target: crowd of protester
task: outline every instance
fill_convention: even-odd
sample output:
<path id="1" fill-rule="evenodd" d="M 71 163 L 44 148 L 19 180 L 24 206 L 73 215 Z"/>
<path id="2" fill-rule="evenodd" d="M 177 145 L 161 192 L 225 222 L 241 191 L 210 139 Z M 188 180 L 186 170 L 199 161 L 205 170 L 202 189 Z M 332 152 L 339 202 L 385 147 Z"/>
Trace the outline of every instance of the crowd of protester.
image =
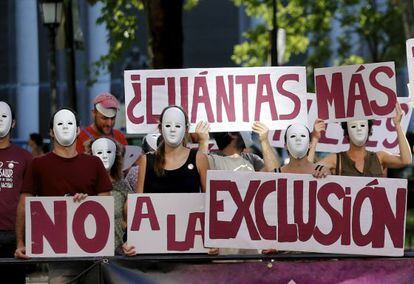
<path id="1" fill-rule="evenodd" d="M 135 164 L 128 171 L 122 171 L 123 149 L 127 142 L 125 135 L 113 128 L 120 102 L 108 92 L 96 96 L 91 114 L 94 121 L 89 126 L 81 127 L 76 112 L 66 108 L 58 110 L 51 118 L 49 132 L 52 147 L 50 152 L 43 146 L 43 138 L 38 134 L 31 134 L 29 142 L 31 153 L 12 144 L 10 139 L 16 120 L 8 102 L 0 102 L 0 165 L 2 173 L 0 208 L 0 257 L 27 258 L 24 241 L 25 199 L 30 196 L 73 196 L 74 202 L 80 202 L 88 196 L 101 195 L 113 195 L 115 202 L 115 246 L 116 254 L 136 255 L 137 250 L 123 241 L 126 228 L 126 201 L 129 193 L 190 193 L 205 192 L 207 170 L 262 171 L 284 173 L 311 174 L 318 178 L 323 178 L 330 174 L 357 176 L 384 176 L 386 168 L 399 168 L 412 163 L 411 149 L 400 124 L 402 115 L 401 107 L 396 104 L 396 115 L 393 120 L 398 136 L 400 155 L 392 155 L 383 151 L 374 153 L 367 150 L 365 145 L 371 132 L 372 124 L 368 119 L 343 123 L 344 134 L 350 141 L 349 151 L 329 155 L 315 163 L 315 148 L 321 133 L 326 128 L 322 120 L 316 120 L 312 133 L 304 124 L 293 124 L 286 129 L 284 140 L 289 159 L 288 164 L 282 165 L 279 157 L 268 141 L 269 127 L 259 121 L 253 124 L 252 131 L 257 134 L 260 142 L 262 157 L 248 152 L 241 132 L 230 132 L 210 133 L 208 122 L 198 122 L 196 133 L 188 135 L 189 124 L 187 114 L 180 106 L 169 106 L 161 113 L 158 128 L 159 133 L 145 136 L 142 143 L 143 153 Z M 67 279 L 82 268 L 77 262 L 72 268 L 61 264 L 51 264 L 49 276 L 52 282 Z M 249 253 L 253 251 L 233 251 L 219 250 L 212 248 L 209 253 Z M 208 146 L 211 135 L 215 140 L 219 150 L 210 152 Z M 21 272 L 12 276 L 16 283 L 24 283 Z M 190 149 L 186 146 L 189 139 L 198 144 L 198 149 Z M 270 248 L 262 253 L 277 253 L 277 248 Z M 14 169 L 6 179 L 8 169 Z"/>

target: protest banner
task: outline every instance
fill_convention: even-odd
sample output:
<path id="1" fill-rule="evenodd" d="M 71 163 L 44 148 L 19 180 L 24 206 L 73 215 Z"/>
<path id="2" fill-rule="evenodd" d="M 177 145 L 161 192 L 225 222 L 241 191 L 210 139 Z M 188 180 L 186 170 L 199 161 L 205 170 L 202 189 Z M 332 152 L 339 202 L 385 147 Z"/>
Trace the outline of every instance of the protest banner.
<path id="1" fill-rule="evenodd" d="M 397 98 L 396 91 L 396 75 L 394 66 L 394 62 L 382 62 L 369 64 L 322 68 L 315 69 L 315 87 L 318 109 L 317 117 L 330 122 L 336 122 L 384 117 L 392 117 L 395 113 L 394 109 Z"/>
<path id="2" fill-rule="evenodd" d="M 103 197 L 88 197 L 84 200 L 80 202 L 74 202 L 72 197 L 27 197 L 25 205 L 26 243 L 26 252 L 29 257 L 71 257 L 94 256 L 114 256 L 114 202 L 113 197 L 109 196 Z"/>
<path id="3" fill-rule="evenodd" d="M 209 251 L 204 248 L 203 242 L 204 230 L 204 211 L 205 193 L 170 193 L 166 194 L 128 194 L 128 222 L 127 226 L 128 244 L 135 246 L 137 254 L 156 253 L 204 253 Z"/>
<path id="4" fill-rule="evenodd" d="M 246 172 L 208 171 L 207 177 L 205 245 L 210 247 L 266 249 L 273 248 L 282 250 L 329 253 L 400 256 L 404 254 L 405 225 L 407 188 L 407 180 L 363 177 L 329 176 L 324 179 L 314 179 L 311 175 Z"/>
<path id="5" fill-rule="evenodd" d="M 373 119 L 372 133 L 368 138 L 366 145 L 366 149 L 373 152 L 386 151 L 395 154 L 399 154 L 399 148 L 396 130 L 393 123 L 392 118 Z M 339 123 L 327 123 L 326 127 L 326 131 L 321 133 L 321 137 L 317 145 L 316 151 L 322 152 L 335 153 L 349 150 L 349 142 L 343 135 L 343 129 Z M 405 113 L 402 118 L 401 125 L 404 132 L 406 132 L 412 115 L 412 109 L 410 106 L 410 98 L 406 97 L 398 97 L 398 101 Z M 308 104 L 309 108 L 307 125 L 310 131 L 312 131 L 314 123 L 317 118 L 317 114 L 315 98 L 315 94 L 308 94 Z M 285 130 L 269 131 L 269 138 L 270 144 L 274 147 L 284 148 L 284 136 Z"/>
<path id="6" fill-rule="evenodd" d="M 188 114 L 190 125 L 190 132 L 194 132 L 196 123 L 203 120 L 210 122 L 211 132 L 236 131 L 250 130 L 254 121 L 261 121 L 268 124 L 274 129 L 282 129 L 293 123 L 306 120 L 306 108 L 305 104 L 306 92 L 306 72 L 305 67 L 253 67 L 249 68 L 214 68 L 192 69 L 142 70 L 129 70 L 124 72 L 126 116 L 127 133 L 150 133 L 156 130 L 161 111 L 168 105 L 180 105 Z"/>

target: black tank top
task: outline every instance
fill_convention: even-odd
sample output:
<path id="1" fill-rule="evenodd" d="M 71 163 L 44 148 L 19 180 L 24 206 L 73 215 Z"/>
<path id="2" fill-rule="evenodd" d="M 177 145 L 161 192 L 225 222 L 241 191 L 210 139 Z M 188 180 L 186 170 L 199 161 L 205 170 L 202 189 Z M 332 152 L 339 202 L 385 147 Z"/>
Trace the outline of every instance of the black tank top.
<path id="1" fill-rule="evenodd" d="M 155 152 L 146 154 L 147 161 L 146 166 L 146 171 L 144 185 L 144 193 L 197 193 L 201 192 L 200 176 L 196 164 L 197 149 L 191 149 L 188 157 L 184 165 L 177 169 L 173 170 L 164 170 L 164 176 L 157 176 L 154 170 L 155 156 Z"/>

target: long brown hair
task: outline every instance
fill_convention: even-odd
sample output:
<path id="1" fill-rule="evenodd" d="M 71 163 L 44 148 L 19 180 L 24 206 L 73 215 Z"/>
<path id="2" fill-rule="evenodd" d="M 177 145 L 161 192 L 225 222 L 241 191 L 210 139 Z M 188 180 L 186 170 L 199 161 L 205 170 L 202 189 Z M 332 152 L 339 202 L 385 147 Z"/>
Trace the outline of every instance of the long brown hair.
<path id="1" fill-rule="evenodd" d="M 165 141 L 163 135 L 162 135 L 160 137 L 160 143 L 156 151 L 155 150 L 155 155 L 154 172 L 155 172 L 157 176 L 163 176 L 165 172 L 164 170 L 165 162 Z M 167 110 L 174 107 L 179 109 L 180 110 L 181 110 L 185 117 L 185 121 L 186 133 L 187 135 L 188 127 L 188 116 L 184 110 L 179 106 L 175 105 L 171 105 L 165 108 L 164 108 L 160 116 L 160 118 L 158 126 L 160 133 L 162 134 L 162 124 L 163 118 L 166 111 Z M 186 141 L 186 136 L 183 141 L 183 145 L 185 145 Z"/>
<path id="2" fill-rule="evenodd" d="M 123 174 L 122 170 L 123 166 L 123 157 L 124 149 L 123 145 L 122 145 L 113 139 L 106 137 L 100 137 L 96 139 L 91 139 L 87 141 L 84 143 L 85 149 L 85 154 L 93 155 L 92 152 L 92 145 L 97 139 L 101 138 L 105 138 L 110 140 L 114 142 L 116 146 L 116 152 L 114 164 L 112 166 L 109 172 L 109 173 L 111 177 L 114 181 L 118 181 L 122 179 L 123 178 Z"/>

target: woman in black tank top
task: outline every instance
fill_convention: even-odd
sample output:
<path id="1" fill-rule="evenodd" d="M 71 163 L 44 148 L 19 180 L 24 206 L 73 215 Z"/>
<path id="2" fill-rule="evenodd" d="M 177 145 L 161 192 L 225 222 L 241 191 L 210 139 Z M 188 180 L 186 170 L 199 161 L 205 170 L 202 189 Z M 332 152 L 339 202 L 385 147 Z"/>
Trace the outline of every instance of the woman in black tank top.
<path id="1" fill-rule="evenodd" d="M 159 128 L 161 135 L 161 143 L 156 151 L 142 156 L 139 161 L 139 171 L 137 181 L 136 193 L 190 193 L 205 192 L 206 173 L 208 168 L 208 161 L 206 155 L 195 150 L 190 150 L 184 146 L 184 138 L 188 132 L 188 118 L 184 111 L 178 106 L 169 106 L 162 111 L 160 118 Z"/>

